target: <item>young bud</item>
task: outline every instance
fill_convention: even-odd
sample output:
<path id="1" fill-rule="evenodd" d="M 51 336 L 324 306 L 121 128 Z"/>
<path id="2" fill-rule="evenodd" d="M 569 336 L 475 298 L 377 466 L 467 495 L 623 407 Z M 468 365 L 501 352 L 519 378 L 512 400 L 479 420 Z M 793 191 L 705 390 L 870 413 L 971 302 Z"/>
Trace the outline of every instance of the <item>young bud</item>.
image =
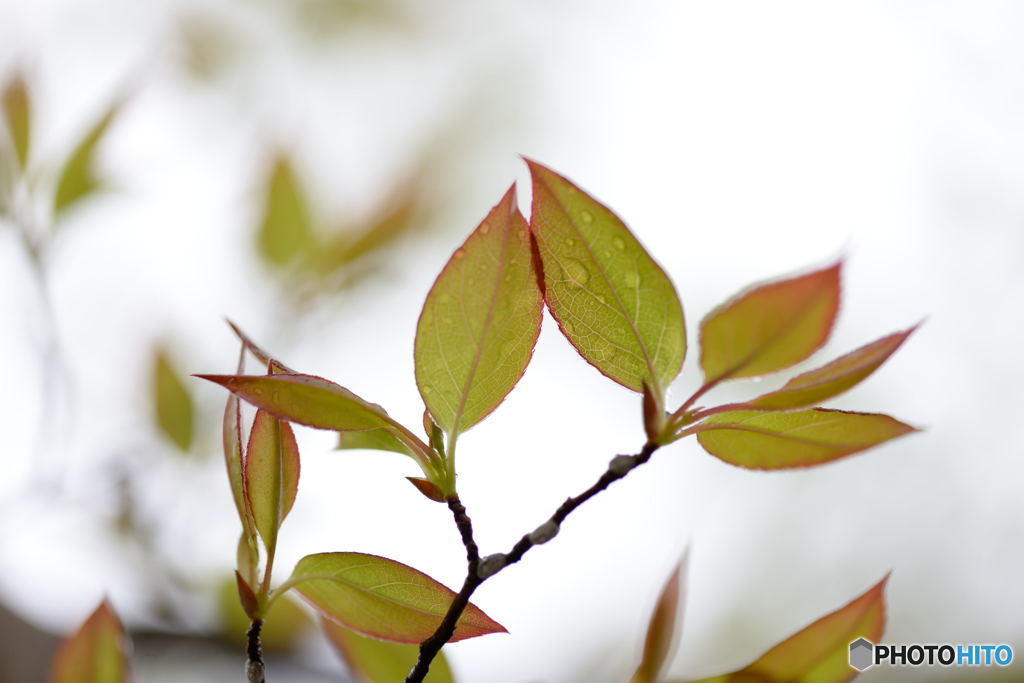
<path id="1" fill-rule="evenodd" d="M 529 539 L 533 545 L 540 545 L 549 541 L 555 537 L 559 531 L 559 526 L 556 522 L 549 520 L 535 529 L 534 531 L 529 534 Z"/>
<path id="2" fill-rule="evenodd" d="M 609 470 L 617 475 L 623 475 L 627 473 L 636 466 L 636 460 L 634 456 L 626 455 L 617 455 L 609 462 Z"/>
<path id="3" fill-rule="evenodd" d="M 495 574 L 505 566 L 506 555 L 503 553 L 496 553 L 482 558 L 477 569 L 477 575 L 479 579 L 484 580 Z"/>

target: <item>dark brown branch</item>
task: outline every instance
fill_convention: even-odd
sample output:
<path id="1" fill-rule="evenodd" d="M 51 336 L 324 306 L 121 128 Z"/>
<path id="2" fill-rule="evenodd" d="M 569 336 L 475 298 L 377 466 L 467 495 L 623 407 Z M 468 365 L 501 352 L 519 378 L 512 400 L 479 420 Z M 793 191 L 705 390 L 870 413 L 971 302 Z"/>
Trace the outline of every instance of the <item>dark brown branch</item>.
<path id="1" fill-rule="evenodd" d="M 433 660 L 454 633 L 456 625 L 474 592 L 481 584 L 510 565 L 519 561 L 531 548 L 549 541 L 556 535 L 565 519 L 581 505 L 636 468 L 650 460 L 659 445 L 648 441 L 637 455 L 617 455 L 611 460 L 607 469 L 591 487 L 577 496 L 568 498 L 547 521 L 520 539 L 508 553 L 500 553 L 480 558 L 479 551 L 473 536 L 471 521 L 457 494 L 446 501 L 453 514 L 467 552 L 467 575 L 463 585 L 435 633 L 421 644 L 418 661 L 406 679 L 405 683 L 422 683 Z"/>
<path id="2" fill-rule="evenodd" d="M 253 619 L 247 633 L 247 662 L 246 671 L 248 683 L 265 683 L 265 665 L 263 660 L 260 636 L 263 623 L 261 619 Z"/>
<path id="3" fill-rule="evenodd" d="M 483 581 L 479 576 L 479 551 L 473 536 L 472 522 L 457 494 L 453 494 L 446 502 L 453 515 L 467 553 L 467 574 L 463 586 L 454 599 L 437 630 L 420 645 L 418 660 L 406 680 L 407 683 L 421 683 L 427 674 L 432 661 L 453 635 L 458 621 L 469 602 L 471 595 Z"/>

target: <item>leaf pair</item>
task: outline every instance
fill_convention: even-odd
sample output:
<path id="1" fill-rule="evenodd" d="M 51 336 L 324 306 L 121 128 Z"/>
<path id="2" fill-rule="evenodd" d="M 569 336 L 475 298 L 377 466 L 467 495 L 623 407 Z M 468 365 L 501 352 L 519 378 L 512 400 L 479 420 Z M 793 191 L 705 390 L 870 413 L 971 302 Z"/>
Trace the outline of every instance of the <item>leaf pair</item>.
<path id="1" fill-rule="evenodd" d="M 115 102 L 106 110 L 78 142 L 63 164 L 57 175 L 53 204 L 54 213 L 59 215 L 65 212 L 74 204 L 99 190 L 103 184 L 95 169 L 98 148 L 121 106 L 121 102 Z M 8 141 L 19 169 L 26 171 L 30 159 L 32 136 L 32 113 L 31 92 L 23 75 L 15 75 L 6 85 L 0 95 L 0 111 L 6 130 Z"/>
<path id="2" fill-rule="evenodd" d="M 694 683 L 741 683 L 745 681 L 758 681 L 764 683 L 781 683 L 795 681 L 814 681 L 818 683 L 842 683 L 856 677 L 857 671 L 848 665 L 848 645 L 860 637 L 877 642 L 883 635 L 885 624 L 884 592 L 887 576 L 867 591 L 844 606 L 826 615 L 774 646 L 749 665 L 737 671 L 701 680 Z M 674 650 L 685 574 L 686 562 L 685 557 L 667 581 L 650 619 L 642 659 L 630 683 L 657 683 L 663 680 L 662 673 Z"/>

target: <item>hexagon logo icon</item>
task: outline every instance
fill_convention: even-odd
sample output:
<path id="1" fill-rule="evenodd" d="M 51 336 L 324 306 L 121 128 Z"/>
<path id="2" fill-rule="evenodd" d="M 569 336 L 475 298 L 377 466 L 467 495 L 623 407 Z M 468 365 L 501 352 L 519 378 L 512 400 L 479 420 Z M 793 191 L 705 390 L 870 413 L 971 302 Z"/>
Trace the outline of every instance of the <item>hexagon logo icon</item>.
<path id="1" fill-rule="evenodd" d="M 856 670 L 861 672 L 873 666 L 873 653 L 874 645 L 869 641 L 862 637 L 850 643 L 849 648 L 849 665 Z"/>

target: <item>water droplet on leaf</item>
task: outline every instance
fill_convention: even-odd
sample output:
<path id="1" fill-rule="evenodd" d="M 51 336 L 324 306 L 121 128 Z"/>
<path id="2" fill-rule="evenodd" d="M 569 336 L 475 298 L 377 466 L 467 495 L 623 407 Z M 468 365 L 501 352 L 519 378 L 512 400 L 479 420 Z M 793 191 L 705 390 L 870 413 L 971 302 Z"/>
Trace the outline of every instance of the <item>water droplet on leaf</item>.
<path id="1" fill-rule="evenodd" d="M 613 246 L 619 251 L 623 251 L 625 248 L 625 244 L 623 240 L 619 237 L 615 237 L 612 241 Z"/>
<path id="2" fill-rule="evenodd" d="M 583 210 L 580 215 L 581 220 L 585 224 L 591 224 L 593 221 L 593 215 L 589 211 Z"/>
<path id="3" fill-rule="evenodd" d="M 568 260 L 565 264 L 566 273 L 570 281 L 569 284 L 578 286 L 586 283 L 589 278 L 589 272 L 586 266 L 578 261 L 574 260 Z"/>

